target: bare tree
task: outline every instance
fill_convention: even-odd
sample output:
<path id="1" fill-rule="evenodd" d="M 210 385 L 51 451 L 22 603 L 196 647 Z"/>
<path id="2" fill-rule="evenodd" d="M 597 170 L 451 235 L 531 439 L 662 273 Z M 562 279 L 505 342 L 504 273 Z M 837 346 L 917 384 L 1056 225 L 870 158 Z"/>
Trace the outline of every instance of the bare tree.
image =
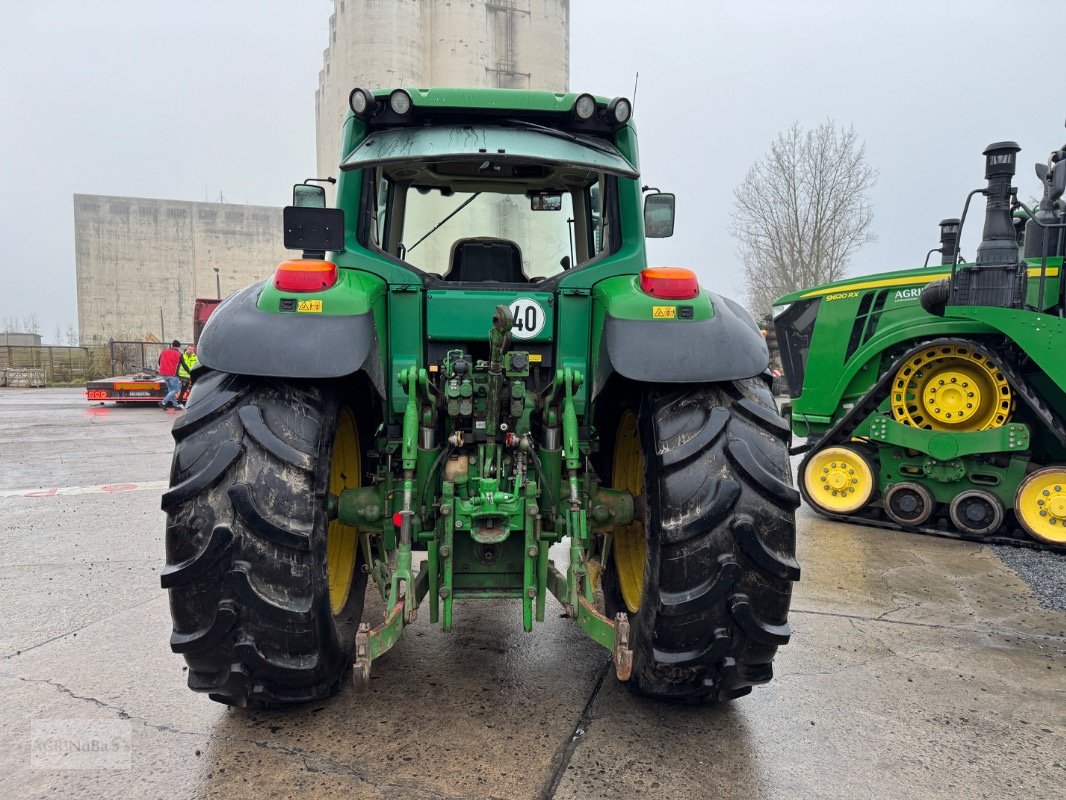
<path id="1" fill-rule="evenodd" d="M 734 191 L 731 232 L 739 242 L 738 253 L 743 265 L 748 303 L 758 319 L 769 312 L 773 299 L 796 290 L 844 277 L 852 254 L 862 245 L 877 238 L 871 231 L 872 210 L 867 197 L 877 178 L 877 171 L 866 162 L 865 146 L 852 127 L 842 128 L 830 118 L 813 130 L 804 130 L 797 122 L 777 136 L 766 155 L 751 167 L 741 184 Z"/>

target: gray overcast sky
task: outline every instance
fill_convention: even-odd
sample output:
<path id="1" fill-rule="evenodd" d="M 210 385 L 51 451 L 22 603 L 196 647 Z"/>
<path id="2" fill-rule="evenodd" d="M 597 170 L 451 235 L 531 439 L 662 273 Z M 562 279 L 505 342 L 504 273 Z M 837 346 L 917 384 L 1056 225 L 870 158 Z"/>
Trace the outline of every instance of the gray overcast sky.
<path id="1" fill-rule="evenodd" d="M 810 128 L 828 117 L 856 127 L 880 176 L 873 199 L 877 242 L 863 248 L 853 262 L 853 275 L 917 265 L 937 242 L 937 221 L 960 213 L 966 192 L 982 183 L 984 145 L 1011 138 L 1023 145 L 1017 182 L 1025 199 L 1038 193 L 1032 165 L 1066 140 L 1057 39 L 1062 0 L 887 0 L 749 0 L 742 2 L 659 0 L 571 0 L 571 89 L 631 96 L 635 71 L 641 72 L 636 108 L 644 182 L 678 193 L 679 215 L 676 237 L 651 246 L 652 262 L 693 266 L 706 286 L 736 296 L 742 291 L 729 221 L 732 190 L 777 133 L 795 120 Z M 91 193 L 199 200 L 285 205 L 294 184 L 314 170 L 314 92 L 328 33 L 329 0 L 48 0 L 0 0 L 0 242 L 0 319 L 36 315 L 46 341 L 76 321 L 72 194 Z M 964 238 L 964 253 L 973 254 L 980 226 L 975 220 Z"/>

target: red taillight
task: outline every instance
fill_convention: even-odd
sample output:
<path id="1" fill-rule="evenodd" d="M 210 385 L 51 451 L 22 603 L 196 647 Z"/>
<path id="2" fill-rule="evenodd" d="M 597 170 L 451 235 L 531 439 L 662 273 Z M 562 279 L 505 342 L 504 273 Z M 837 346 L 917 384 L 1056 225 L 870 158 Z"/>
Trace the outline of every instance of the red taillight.
<path id="1" fill-rule="evenodd" d="M 697 277 L 694 272 L 686 268 L 670 267 L 654 267 L 644 269 L 640 274 L 640 288 L 646 294 L 655 298 L 668 299 L 688 299 L 696 297 L 700 291 Z"/>
<path id="2" fill-rule="evenodd" d="M 336 264 L 327 261 L 305 259 L 284 261 L 277 267 L 274 277 L 274 285 L 278 290 L 288 292 L 312 292 L 330 288 L 337 283 L 338 271 Z"/>

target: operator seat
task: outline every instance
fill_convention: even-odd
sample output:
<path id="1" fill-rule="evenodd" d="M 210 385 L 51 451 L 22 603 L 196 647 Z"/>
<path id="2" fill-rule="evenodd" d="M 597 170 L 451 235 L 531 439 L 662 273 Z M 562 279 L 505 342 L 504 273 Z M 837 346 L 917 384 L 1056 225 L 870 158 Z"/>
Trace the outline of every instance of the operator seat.
<path id="1" fill-rule="evenodd" d="M 450 268 L 443 278 L 450 281 L 479 282 L 524 283 L 529 281 L 522 271 L 522 255 L 519 246 L 513 241 L 491 237 L 471 237 L 457 240 L 452 246 L 450 257 Z"/>

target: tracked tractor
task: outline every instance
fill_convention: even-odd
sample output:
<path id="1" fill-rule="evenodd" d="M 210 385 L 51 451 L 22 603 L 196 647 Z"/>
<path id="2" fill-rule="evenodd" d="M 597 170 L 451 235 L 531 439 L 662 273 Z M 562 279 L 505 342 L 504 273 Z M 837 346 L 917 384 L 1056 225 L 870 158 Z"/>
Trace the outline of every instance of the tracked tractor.
<path id="1" fill-rule="evenodd" d="M 969 193 L 961 218 L 941 222 L 940 266 L 879 274 L 805 289 L 775 301 L 775 324 L 792 395 L 787 411 L 795 433 L 806 438 L 798 482 L 804 498 L 817 512 L 834 519 L 967 539 L 1066 550 L 1066 362 L 1061 354 L 1066 337 L 1066 286 L 1062 276 L 1066 221 L 1062 197 L 1066 182 L 1066 147 L 1035 168 L 1044 190 L 1037 210 L 1027 208 L 1012 185 L 1019 146 L 1001 141 L 984 150 L 986 186 Z M 972 263 L 960 258 L 958 244 L 973 197 L 986 198 L 983 236 Z"/>
<path id="2" fill-rule="evenodd" d="M 187 660 L 189 687 L 225 704 L 269 706 L 318 699 L 336 692 L 350 669 L 357 691 L 367 691 L 370 674 L 419 613 L 446 631 L 460 630 L 481 602 L 508 603 L 524 631 L 536 630 L 552 594 L 566 615 L 610 654 L 617 677 L 648 696 L 696 702 L 731 700 L 770 680 L 775 650 L 789 640 L 790 589 L 800 572 L 794 557 L 794 490 L 787 451 L 789 432 L 769 393 L 766 346 L 752 318 L 735 302 L 701 287 L 690 269 L 647 266 L 645 240 L 674 230 L 674 196 L 642 190 L 629 100 L 527 91 L 454 89 L 351 92 L 335 208 L 327 208 L 319 180 L 298 184 L 284 214 L 285 244 L 302 256 L 281 263 L 268 280 L 237 292 L 221 304 L 203 330 L 189 409 L 175 424 L 163 574 L 174 622 L 171 646 Z M 384 614 L 366 614 L 368 583 L 382 600 Z"/>

